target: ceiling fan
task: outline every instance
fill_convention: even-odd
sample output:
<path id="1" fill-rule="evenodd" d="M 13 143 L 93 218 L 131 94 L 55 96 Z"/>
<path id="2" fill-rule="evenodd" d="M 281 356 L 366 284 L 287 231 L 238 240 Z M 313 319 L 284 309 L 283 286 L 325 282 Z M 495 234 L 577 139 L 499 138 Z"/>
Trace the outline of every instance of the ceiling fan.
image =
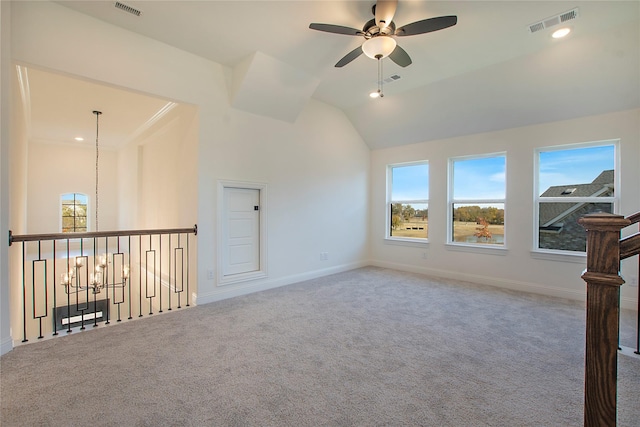
<path id="1" fill-rule="evenodd" d="M 332 24 L 310 23 L 309 29 L 338 34 L 364 37 L 365 41 L 362 45 L 351 51 L 336 63 L 334 67 L 343 67 L 364 53 L 371 58 L 378 60 L 388 56 L 394 62 L 404 68 L 413 62 L 407 52 L 396 43 L 394 36 L 401 37 L 427 33 L 447 28 L 456 25 L 458 16 L 443 16 L 421 20 L 396 28 L 393 18 L 397 7 L 398 0 L 379 0 L 372 6 L 372 12 L 375 18 L 365 23 L 362 30 Z"/>

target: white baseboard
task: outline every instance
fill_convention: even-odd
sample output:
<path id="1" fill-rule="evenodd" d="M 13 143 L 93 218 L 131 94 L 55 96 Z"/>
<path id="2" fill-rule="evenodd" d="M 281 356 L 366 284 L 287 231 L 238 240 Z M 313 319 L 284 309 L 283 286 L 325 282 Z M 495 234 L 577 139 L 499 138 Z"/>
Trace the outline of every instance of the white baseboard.
<path id="1" fill-rule="evenodd" d="M 274 279 L 267 279 L 230 285 L 219 286 L 212 292 L 194 294 L 194 304 L 200 305 L 248 294 L 275 288 L 325 276 L 355 269 L 368 266 L 370 262 L 362 261 L 332 267 L 288 276 Z"/>
<path id="2" fill-rule="evenodd" d="M 525 292 L 532 293 L 584 302 L 586 301 L 586 285 L 584 291 L 579 291 L 543 285 L 535 283 L 511 280 L 459 272 L 429 268 L 411 265 L 379 261 L 371 261 L 370 265 L 410 272 L 448 279 L 458 280 Z M 637 299 L 625 297 L 621 299 L 621 307 L 624 309 L 637 310 Z"/>
<path id="3" fill-rule="evenodd" d="M 0 355 L 6 354 L 7 353 L 13 349 L 13 341 L 11 337 L 6 337 L 1 341 L 0 342 Z"/>

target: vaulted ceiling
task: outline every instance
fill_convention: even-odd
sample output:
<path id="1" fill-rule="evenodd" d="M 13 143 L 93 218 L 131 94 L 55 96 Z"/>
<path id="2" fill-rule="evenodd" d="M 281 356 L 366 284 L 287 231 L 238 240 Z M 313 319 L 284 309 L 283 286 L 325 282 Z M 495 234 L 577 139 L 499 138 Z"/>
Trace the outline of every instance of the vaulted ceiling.
<path id="1" fill-rule="evenodd" d="M 640 1 L 422 1 L 400 0 L 394 18 L 397 27 L 422 19 L 445 15 L 458 15 L 458 25 L 436 32 L 397 38 L 398 43 L 411 56 L 413 63 L 404 69 L 388 59 L 383 60 L 383 78 L 401 77 L 384 85 L 384 98 L 372 99 L 367 95 L 377 87 L 377 62 L 363 55 L 344 67 L 333 67 L 338 60 L 363 42 L 363 38 L 309 30 L 311 22 L 335 24 L 359 29 L 373 16 L 371 10 L 374 1 L 336 1 L 314 0 L 286 1 L 145 1 L 122 0 L 124 4 L 142 11 L 139 17 L 116 8 L 113 1 L 57 1 L 66 7 L 214 61 L 233 70 L 234 87 L 230 88 L 232 107 L 291 121 L 310 98 L 325 102 L 343 110 L 368 145 L 374 149 L 640 107 Z M 567 38 L 556 40 L 549 35 L 560 25 L 531 33 L 530 25 L 573 9 L 578 11 L 577 18 L 566 22 L 573 30 Z M 165 106 L 161 101 L 156 107 L 144 100 L 142 112 Z M 270 109 L 260 107 L 266 98 L 270 100 Z M 130 126 L 137 130 L 148 118 Z M 280 79 L 285 86 L 275 84 Z"/>

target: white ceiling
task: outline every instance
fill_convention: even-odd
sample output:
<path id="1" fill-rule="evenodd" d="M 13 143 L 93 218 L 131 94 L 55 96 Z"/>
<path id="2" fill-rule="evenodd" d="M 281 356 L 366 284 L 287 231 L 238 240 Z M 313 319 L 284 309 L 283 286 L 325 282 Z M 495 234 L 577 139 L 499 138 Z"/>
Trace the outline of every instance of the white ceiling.
<path id="1" fill-rule="evenodd" d="M 422 1 L 400 0 L 394 19 L 398 27 L 418 20 L 444 15 L 458 15 L 457 26 L 436 32 L 396 39 L 414 61 L 404 69 L 388 60 L 384 60 L 384 76 L 399 75 L 400 79 L 384 86 L 385 98 L 373 100 L 367 96 L 377 85 L 377 63 L 363 55 L 342 69 L 332 66 L 344 55 L 362 43 L 362 38 L 314 31 L 307 28 L 312 21 L 360 28 L 372 17 L 371 10 L 374 1 L 336 1 L 314 0 L 284 1 L 120 1 L 144 12 L 139 18 L 115 8 L 114 1 L 58 1 L 69 8 L 193 53 L 234 69 L 257 53 L 311 78 L 316 90 L 307 88 L 308 96 L 343 109 L 369 146 L 373 149 L 640 107 L 640 1 Z M 577 7 L 580 17 L 570 22 L 573 31 L 566 39 L 555 40 L 550 37 L 551 28 L 530 35 L 528 25 Z M 136 120 L 126 132 L 135 132 L 167 102 L 140 96 L 140 107 L 128 100 Z M 56 89 L 32 84 L 31 97 L 37 99 L 41 90 L 52 96 Z M 35 106 L 32 112 L 33 127 L 38 121 Z M 134 121 L 129 112 L 123 112 L 129 121 Z"/>
<path id="2" fill-rule="evenodd" d="M 177 105 L 175 103 L 141 94 L 38 69 L 19 66 L 17 84 L 27 110 L 27 127 L 30 139 L 35 142 L 44 143 L 56 143 L 79 144 L 94 146 L 98 132 L 100 146 L 106 148 L 116 148 L 123 145 L 141 135 Z M 102 112 L 97 121 L 93 110 Z M 75 141 L 77 137 L 84 138 L 81 142 Z"/>

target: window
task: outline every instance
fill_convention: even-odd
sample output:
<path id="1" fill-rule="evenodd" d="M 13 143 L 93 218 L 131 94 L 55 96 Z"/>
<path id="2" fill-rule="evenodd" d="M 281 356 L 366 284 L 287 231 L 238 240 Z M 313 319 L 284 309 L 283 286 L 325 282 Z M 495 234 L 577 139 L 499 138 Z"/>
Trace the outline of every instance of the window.
<path id="1" fill-rule="evenodd" d="M 61 228 L 63 233 L 70 232 L 87 232 L 87 203 L 88 199 L 87 195 L 79 193 L 66 193 L 61 196 Z"/>
<path id="2" fill-rule="evenodd" d="M 429 170 L 427 162 L 411 163 L 412 164 L 390 165 L 388 171 L 387 210 L 388 214 L 387 225 L 387 238 L 410 240 L 415 239 L 428 239 L 428 208 L 429 186 Z"/>
<path id="3" fill-rule="evenodd" d="M 504 245 L 505 239 L 505 227 L 504 229 L 506 187 L 505 183 L 506 169 L 506 158 L 504 154 L 493 154 L 491 155 L 450 159 L 449 174 L 449 243 L 481 246 L 492 245 Z"/>
<path id="4" fill-rule="evenodd" d="M 586 233 L 582 226 L 576 221 L 587 213 L 600 212 L 615 213 L 616 200 L 616 163 L 617 141 L 606 141 L 604 142 L 538 149 L 536 154 L 537 168 L 536 211 L 536 249 L 546 251 L 559 251 L 586 252 Z"/>

